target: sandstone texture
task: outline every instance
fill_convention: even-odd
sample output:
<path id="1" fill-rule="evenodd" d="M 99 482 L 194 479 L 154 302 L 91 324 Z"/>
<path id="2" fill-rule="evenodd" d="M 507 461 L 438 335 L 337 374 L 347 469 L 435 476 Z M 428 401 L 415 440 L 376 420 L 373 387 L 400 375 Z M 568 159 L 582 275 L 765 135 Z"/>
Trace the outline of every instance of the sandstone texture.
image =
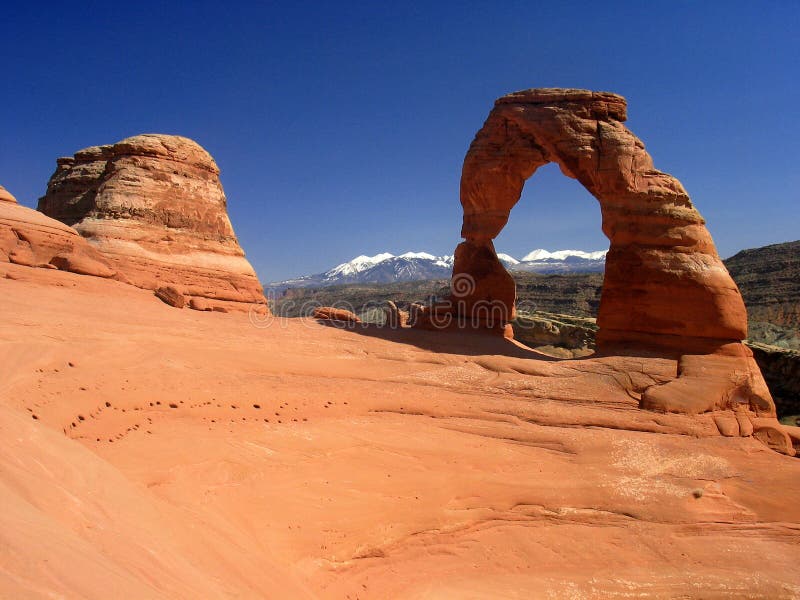
<path id="1" fill-rule="evenodd" d="M 497 336 L 371 327 L 337 328 L 309 319 L 282 319 L 260 330 L 247 319 L 165 308 L 148 291 L 106 279 L 0 263 L 0 531 L 0 598 L 152 598 L 485 599 L 762 598 L 792 600 L 800 589 L 800 460 L 767 450 L 770 431 L 751 415 L 725 410 L 693 415 L 642 411 L 638 399 L 646 388 L 675 380 L 679 365 L 674 357 L 610 356 L 557 361 Z"/>
<path id="2" fill-rule="evenodd" d="M 227 213 L 226 199 L 219 178 L 219 170 L 213 158 L 196 142 L 180 136 L 145 134 L 128 138 L 115 144 L 85 148 L 69 158 L 58 158 L 57 169 L 49 181 L 46 195 L 39 200 L 38 208 L 45 214 L 73 227 L 107 258 L 118 272 L 135 286 L 154 290 L 167 284 L 188 297 L 206 298 L 246 309 L 248 305 L 265 303 L 262 289 L 237 240 Z"/>
<path id="3" fill-rule="evenodd" d="M 495 330 L 515 317 L 516 283 L 498 259 L 492 242 L 504 227 L 526 181 L 539 167 L 554 161 L 566 176 L 577 179 L 600 203 L 603 231 L 610 241 L 598 318 L 597 347 L 604 353 L 640 352 L 645 348 L 679 357 L 677 380 L 651 387 L 641 393 L 641 407 L 651 410 L 695 414 L 717 410 L 747 410 L 754 418 L 769 418 L 776 433 L 759 437 L 777 450 L 793 454 L 792 443 L 777 423 L 774 403 L 750 351 L 740 342 L 747 336 L 747 316 L 741 294 L 718 255 L 704 221 L 677 179 L 656 169 L 642 142 L 623 124 L 627 117 L 626 100 L 617 94 L 567 89 L 530 89 L 499 98 L 466 154 L 461 177 L 462 235 L 466 240 L 456 248 L 449 309 L 463 323 Z"/>
<path id="4" fill-rule="evenodd" d="M 18 204 L 13 196 L 0 186 L 0 262 L 8 262 L 25 266 L 58 269 L 75 273 L 107 278 L 116 276 L 116 271 L 106 259 L 73 229 L 54 219 L 45 216 L 38 212 Z"/>

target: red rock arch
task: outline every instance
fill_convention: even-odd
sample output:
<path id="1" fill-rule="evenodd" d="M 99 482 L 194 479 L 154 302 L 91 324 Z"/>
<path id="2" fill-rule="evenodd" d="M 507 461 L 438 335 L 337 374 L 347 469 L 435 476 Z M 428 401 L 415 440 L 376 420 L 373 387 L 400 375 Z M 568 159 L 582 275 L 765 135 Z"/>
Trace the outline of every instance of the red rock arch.
<path id="1" fill-rule="evenodd" d="M 600 347 L 629 342 L 681 348 L 718 345 L 746 338 L 747 320 L 742 297 L 719 257 L 704 222 L 678 179 L 656 169 L 641 140 L 625 127 L 626 100 L 612 93 L 562 89 L 532 89 L 500 97 L 468 150 L 462 170 L 461 201 L 464 211 L 461 243 L 455 253 L 454 279 L 468 275 L 475 280 L 467 295 L 455 298 L 462 317 L 473 312 L 476 305 L 487 302 L 504 307 L 507 320 L 514 317 L 515 283 L 498 260 L 492 242 L 505 225 L 527 179 L 541 166 L 554 161 L 566 176 L 577 179 L 600 203 L 603 231 L 611 242 L 598 318 Z"/>

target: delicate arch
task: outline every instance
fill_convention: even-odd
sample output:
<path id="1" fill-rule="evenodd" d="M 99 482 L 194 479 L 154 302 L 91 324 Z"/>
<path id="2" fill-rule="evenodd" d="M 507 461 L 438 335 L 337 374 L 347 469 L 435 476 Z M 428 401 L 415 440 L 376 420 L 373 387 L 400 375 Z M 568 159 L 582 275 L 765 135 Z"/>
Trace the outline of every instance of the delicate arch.
<path id="1" fill-rule="evenodd" d="M 461 243 L 455 253 L 454 277 L 469 275 L 475 280 L 468 296 L 454 297 L 460 317 L 469 316 L 482 302 L 502 303 L 508 320 L 514 317 L 515 283 L 498 260 L 492 242 L 505 225 L 527 179 L 541 166 L 554 161 L 565 175 L 576 179 L 600 202 L 603 232 L 611 240 L 598 319 L 600 345 L 616 342 L 655 342 L 685 348 L 687 339 L 715 343 L 746 338 L 747 320 L 742 298 L 717 253 L 704 221 L 677 179 L 656 169 L 642 142 L 625 127 L 626 99 L 611 93 L 558 89 L 531 89 L 499 98 L 465 156 L 461 182 L 461 201 L 464 212 Z"/>

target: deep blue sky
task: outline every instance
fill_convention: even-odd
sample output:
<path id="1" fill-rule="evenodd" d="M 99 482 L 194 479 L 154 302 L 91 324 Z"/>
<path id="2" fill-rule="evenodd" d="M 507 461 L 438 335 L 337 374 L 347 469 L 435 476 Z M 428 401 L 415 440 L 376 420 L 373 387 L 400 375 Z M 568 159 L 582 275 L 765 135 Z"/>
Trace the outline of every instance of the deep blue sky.
<path id="1" fill-rule="evenodd" d="M 246 252 L 264 282 L 321 270 L 362 253 L 421 251 L 450 254 L 460 237 L 458 186 L 463 155 L 498 95 L 531 87 L 577 87 L 618 92 L 629 98 L 629 127 L 645 142 L 658 167 L 680 178 L 707 221 L 723 258 L 743 248 L 800 238 L 800 176 L 797 141 L 800 137 L 800 2 L 670 2 L 547 2 L 415 3 L 353 2 L 261 4 L 207 2 L 177 3 L 56 2 L 4 7 L 0 30 L 3 94 L 0 134 L 0 182 L 25 204 L 34 206 L 55 166 L 55 157 L 143 132 L 175 133 L 194 138 L 212 153 L 221 169 L 232 221 Z M 519 256 L 534 248 L 591 250 L 605 247 L 597 204 L 577 182 L 563 178 L 551 164 L 530 180 L 507 228 L 497 242 L 498 250 Z"/>

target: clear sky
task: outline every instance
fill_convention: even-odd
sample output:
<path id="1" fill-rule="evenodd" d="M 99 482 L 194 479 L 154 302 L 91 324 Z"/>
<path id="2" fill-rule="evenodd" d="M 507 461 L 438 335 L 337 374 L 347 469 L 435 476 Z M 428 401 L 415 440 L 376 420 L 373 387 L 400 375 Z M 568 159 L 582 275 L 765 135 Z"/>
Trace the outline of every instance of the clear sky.
<path id="1" fill-rule="evenodd" d="M 190 136 L 211 152 L 221 169 L 231 217 L 243 248 L 264 282 L 320 271 L 358 255 L 413 250 L 449 255 L 457 244 L 460 230 L 459 179 L 464 154 L 497 96 L 529 87 L 574 87 L 617 92 L 629 99 L 629 127 L 644 141 L 658 168 L 679 177 L 706 219 L 723 258 L 745 248 L 800 238 L 800 170 L 798 166 L 800 127 L 800 2 L 576 2 L 284 2 L 67 2 L 6 4 L 0 26 L 3 93 L 0 135 L 0 182 L 29 207 L 43 194 L 57 157 L 147 131 Z M 518 257 L 535 248 L 592 250 L 606 247 L 596 200 L 549 164 L 530 180 L 496 248 Z"/>

